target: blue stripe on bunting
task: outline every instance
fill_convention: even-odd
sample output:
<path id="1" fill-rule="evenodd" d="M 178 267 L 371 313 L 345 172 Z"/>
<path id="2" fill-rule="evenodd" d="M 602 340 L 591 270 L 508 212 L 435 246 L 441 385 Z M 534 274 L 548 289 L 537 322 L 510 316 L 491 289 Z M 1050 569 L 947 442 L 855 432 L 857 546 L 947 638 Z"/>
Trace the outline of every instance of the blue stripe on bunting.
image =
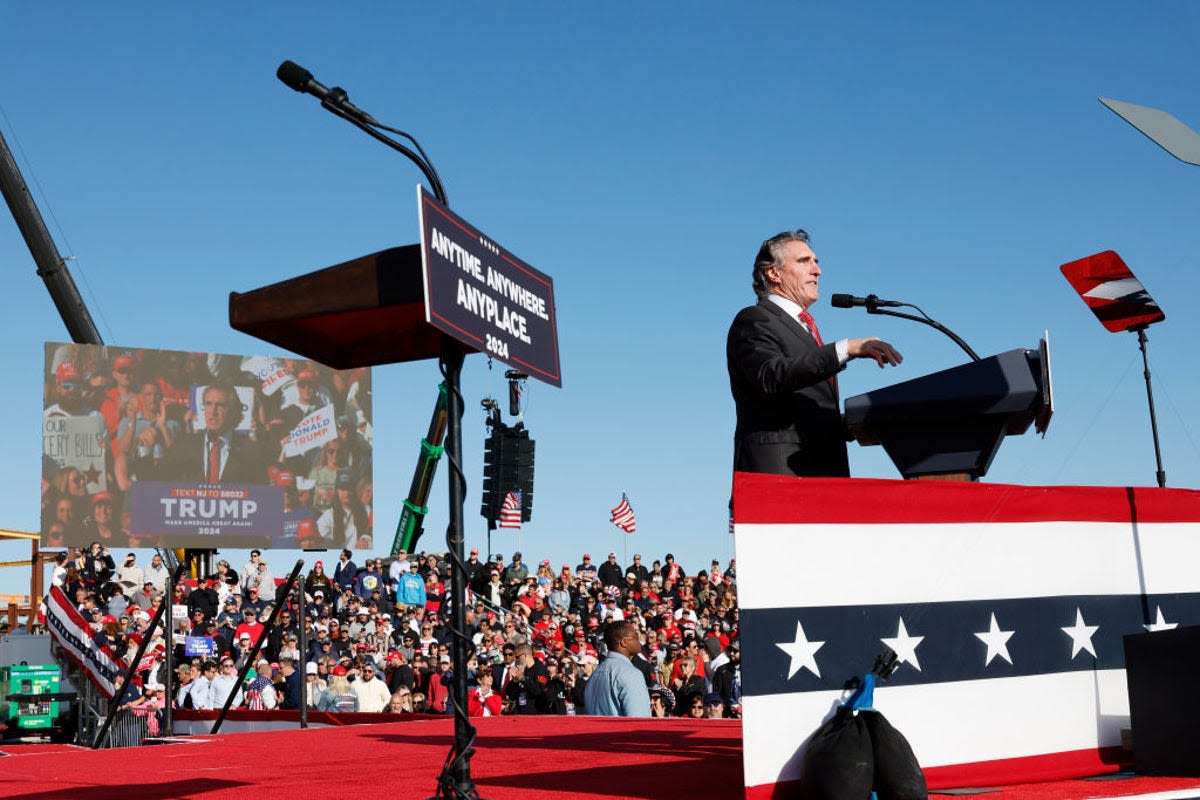
<path id="1" fill-rule="evenodd" d="M 1155 623 L 1160 609 L 1165 622 L 1191 626 L 1200 623 L 1200 593 L 1185 594 L 1072 596 L 859 606 L 756 609 L 741 610 L 744 695 L 755 696 L 841 689 L 849 678 L 867 673 L 886 646 L 881 639 L 897 637 L 901 617 L 910 637 L 925 637 L 914 650 L 920 669 L 903 663 L 885 685 L 900 686 L 1081 671 L 1124 668 L 1123 635 L 1146 632 L 1145 623 Z M 795 648 L 798 621 L 808 643 L 825 642 L 812 655 L 821 676 L 802 666 L 789 677 L 794 658 L 777 645 L 782 643 L 804 654 L 806 647 Z M 999 630 L 1013 633 L 1003 642 L 1012 664 L 996 653 L 987 664 L 988 645 L 974 634 L 988 633 L 993 613 Z M 1077 608 L 1086 626 L 1099 626 L 1089 639 L 1081 631 L 1074 640 L 1063 628 L 1075 628 Z M 1075 643 L 1089 641 L 1096 656 L 1083 649 L 1071 656 Z"/>

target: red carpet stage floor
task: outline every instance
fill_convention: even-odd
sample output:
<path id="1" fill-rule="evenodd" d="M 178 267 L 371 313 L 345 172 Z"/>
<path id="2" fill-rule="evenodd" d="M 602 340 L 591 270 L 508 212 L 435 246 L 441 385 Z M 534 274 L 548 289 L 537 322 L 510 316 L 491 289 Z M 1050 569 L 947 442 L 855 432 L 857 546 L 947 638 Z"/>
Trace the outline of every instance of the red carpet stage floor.
<path id="1" fill-rule="evenodd" d="M 200 800 L 354 797 L 422 798 L 431 796 L 453 735 L 453 721 L 447 718 L 313 729 L 187 737 L 174 744 L 99 751 L 59 745 L 11 744 L 0 747 L 0 797 L 27 800 Z M 482 797 L 497 800 L 539 800 L 543 798 L 739 798 L 743 796 L 741 725 L 739 721 L 627 720 L 578 717 L 502 717 L 477 720 L 478 740 L 470 770 Z M 1128 780 L 1078 780 L 1008 787 L 978 796 L 991 800 L 1082 800 L 1086 798 L 1151 797 L 1161 800 L 1200 798 L 1200 779 L 1136 778 Z"/>

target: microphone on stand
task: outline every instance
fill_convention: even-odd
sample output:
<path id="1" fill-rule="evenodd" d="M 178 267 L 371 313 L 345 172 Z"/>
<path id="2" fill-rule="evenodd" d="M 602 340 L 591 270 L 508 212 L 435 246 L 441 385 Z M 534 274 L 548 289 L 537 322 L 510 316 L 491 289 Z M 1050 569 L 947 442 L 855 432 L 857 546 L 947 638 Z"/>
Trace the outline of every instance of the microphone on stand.
<path id="1" fill-rule="evenodd" d="M 292 61 L 286 60 L 277 68 L 276 77 L 288 87 L 300 93 L 310 94 L 319 99 L 322 107 L 349 122 L 374 138 L 407 157 L 420 169 L 427 179 L 437 200 L 445 206 L 449 205 L 445 190 L 433 165 L 421 146 L 411 134 L 383 124 L 348 100 L 347 93 L 340 87 L 327 87 L 315 80 L 311 72 Z M 383 134 L 380 130 L 387 131 L 399 135 L 412 142 L 415 152 L 403 144 Z"/>
<path id="2" fill-rule="evenodd" d="M 865 297 L 859 297 L 847 294 L 833 294 L 830 299 L 831 306 L 838 308 L 865 307 L 869 309 L 880 307 L 899 307 L 909 305 L 899 301 L 879 299 L 875 294 L 870 294 Z"/>
<path id="3" fill-rule="evenodd" d="M 370 114 L 358 108 L 348 100 L 347 92 L 340 87 L 329 88 L 316 81 L 312 73 L 294 62 L 286 59 L 277 70 L 277 76 L 280 81 L 297 92 L 310 94 L 319 99 L 322 105 L 371 125 L 380 125 Z"/>

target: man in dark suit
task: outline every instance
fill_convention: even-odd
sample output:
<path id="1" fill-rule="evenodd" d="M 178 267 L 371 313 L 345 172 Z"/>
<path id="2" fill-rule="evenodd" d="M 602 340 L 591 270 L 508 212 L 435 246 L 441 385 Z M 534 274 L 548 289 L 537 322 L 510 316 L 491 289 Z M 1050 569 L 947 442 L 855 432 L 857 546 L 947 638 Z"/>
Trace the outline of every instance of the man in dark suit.
<path id="1" fill-rule="evenodd" d="M 265 465 L 255 443 L 233 433 L 243 416 L 242 404 L 233 386 L 215 383 L 207 386 L 202 394 L 205 428 L 202 432 L 191 434 L 173 449 L 174 473 L 178 479 L 203 483 L 266 483 Z"/>
<path id="2" fill-rule="evenodd" d="M 754 264 L 753 285 L 759 302 L 737 313 L 727 337 L 727 364 L 737 417 L 734 453 L 734 470 L 798 476 L 848 476 L 847 437 L 841 414 L 835 377 L 850 359 L 871 358 L 881 367 L 900 364 L 902 357 L 891 345 L 877 338 L 847 339 L 825 345 L 808 310 L 817 300 L 821 269 L 804 230 L 777 234 L 763 243 Z"/>

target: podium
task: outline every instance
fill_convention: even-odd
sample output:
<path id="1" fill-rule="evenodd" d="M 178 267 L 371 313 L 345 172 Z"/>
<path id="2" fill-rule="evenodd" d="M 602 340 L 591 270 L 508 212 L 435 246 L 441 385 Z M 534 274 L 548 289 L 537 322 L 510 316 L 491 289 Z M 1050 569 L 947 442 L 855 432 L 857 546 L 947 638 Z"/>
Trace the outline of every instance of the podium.
<path id="1" fill-rule="evenodd" d="M 976 480 L 985 475 L 1005 436 L 1024 434 L 1035 421 L 1039 432 L 1045 432 L 1052 410 L 1048 349 L 1044 340 L 1038 350 L 1017 349 L 845 399 L 845 421 L 852 436 L 861 446 L 882 445 L 904 478 L 952 478 Z"/>
<path id="2" fill-rule="evenodd" d="M 425 322 L 425 315 L 420 244 L 413 244 L 384 250 L 244 293 L 230 292 L 229 309 L 230 327 L 337 369 L 439 358 L 444 343 L 441 332 Z"/>

